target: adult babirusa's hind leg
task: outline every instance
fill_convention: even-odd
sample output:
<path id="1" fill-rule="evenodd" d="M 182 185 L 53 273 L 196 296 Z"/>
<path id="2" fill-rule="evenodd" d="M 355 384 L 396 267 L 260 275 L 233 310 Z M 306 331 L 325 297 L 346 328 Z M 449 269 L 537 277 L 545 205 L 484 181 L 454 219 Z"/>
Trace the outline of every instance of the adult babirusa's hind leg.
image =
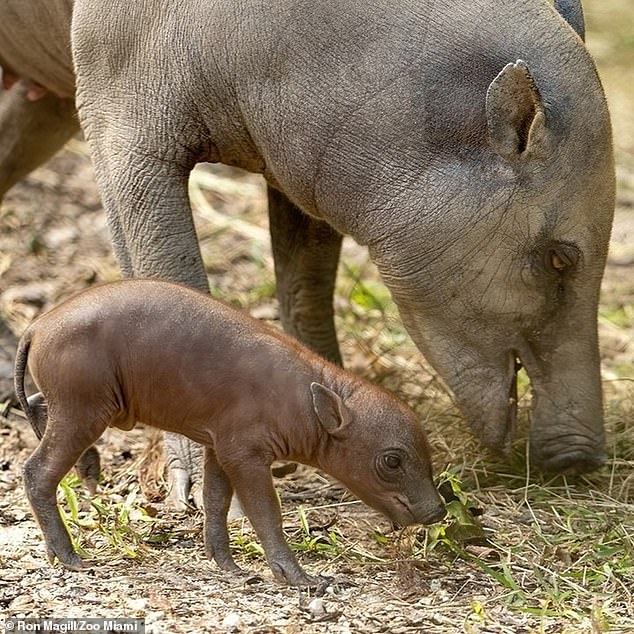
<path id="1" fill-rule="evenodd" d="M 80 556 L 74 551 L 70 537 L 61 519 L 56 500 L 56 490 L 59 483 L 80 457 L 99 437 L 107 427 L 107 423 L 95 423 L 95 419 L 87 421 L 85 416 L 78 420 L 66 415 L 52 414 L 49 410 L 49 417 L 45 432 L 39 445 L 23 466 L 23 474 L 25 490 L 36 519 L 44 535 L 49 562 L 53 563 L 55 556 L 67 569 L 80 570 L 83 566 Z"/>
<path id="2" fill-rule="evenodd" d="M 218 462 L 214 448 L 207 446 L 205 450 L 205 457 L 203 483 L 204 531 L 205 549 L 208 557 L 213 558 L 221 569 L 234 572 L 242 571 L 235 563 L 230 552 L 227 525 L 227 515 L 230 505 L 233 490 L 230 481 Z"/>
<path id="3" fill-rule="evenodd" d="M 26 98 L 27 82 L 20 80 L 9 90 L 0 90 L 0 136 L 2 140 L 0 147 L 0 200 L 11 187 L 57 152 L 80 129 L 72 99 L 61 99 L 49 93 L 36 101 L 30 101 Z"/>
<path id="4" fill-rule="evenodd" d="M 279 302 L 281 323 L 285 331 L 325 358 L 342 365 L 334 324 L 333 296 L 342 241 L 342 236 L 326 223 L 302 213 L 282 192 L 268 187 L 269 222 L 275 267 L 277 294 Z"/>
<path id="5" fill-rule="evenodd" d="M 128 99 L 130 85 L 126 83 L 125 73 L 118 73 L 95 84 L 90 61 L 95 53 L 91 49 L 77 58 L 77 79 L 79 112 L 86 135 L 116 254 L 125 276 L 159 278 L 179 283 L 207 292 L 209 287 L 192 216 L 187 187 L 190 171 L 205 152 L 197 137 L 198 123 L 192 120 L 188 102 L 179 104 L 147 75 L 148 86 L 138 85 L 136 77 L 132 81 L 139 98 Z M 200 454 L 190 441 L 174 433 L 165 433 L 167 463 L 170 485 L 169 502 L 180 511 L 187 508 L 191 484 L 198 484 L 200 472 L 193 464 L 193 457 Z M 157 116 L 162 116 L 169 111 L 174 118 L 174 125 L 156 125 Z M 104 64 L 110 53 L 104 50 Z M 112 96 L 124 96 L 123 103 Z M 81 96 L 90 93 L 89 100 Z"/>

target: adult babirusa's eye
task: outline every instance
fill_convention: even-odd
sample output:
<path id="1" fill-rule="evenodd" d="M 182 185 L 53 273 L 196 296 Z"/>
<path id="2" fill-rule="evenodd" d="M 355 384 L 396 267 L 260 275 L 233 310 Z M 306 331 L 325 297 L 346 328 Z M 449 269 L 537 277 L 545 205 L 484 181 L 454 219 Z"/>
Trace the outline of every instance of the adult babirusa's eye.
<path id="1" fill-rule="evenodd" d="M 555 270 L 564 270 L 568 265 L 554 250 L 551 254 L 551 264 Z"/>
<path id="2" fill-rule="evenodd" d="M 551 269 L 557 272 L 562 273 L 567 270 L 575 267 L 579 259 L 579 251 L 574 245 L 560 242 L 550 245 L 546 253 L 546 265 Z"/>

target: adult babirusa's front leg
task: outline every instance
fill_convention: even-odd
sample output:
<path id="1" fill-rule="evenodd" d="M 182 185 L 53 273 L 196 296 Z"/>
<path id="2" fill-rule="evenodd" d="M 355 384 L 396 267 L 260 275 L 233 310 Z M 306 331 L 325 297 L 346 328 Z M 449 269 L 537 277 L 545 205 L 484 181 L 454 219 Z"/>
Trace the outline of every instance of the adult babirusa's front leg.
<path id="1" fill-rule="evenodd" d="M 342 235 L 324 222 L 306 215 L 289 200 L 284 193 L 268 187 L 269 218 L 281 322 L 284 330 L 324 357 L 340 365 L 341 359 L 334 324 L 333 295 L 342 240 Z"/>
<path id="2" fill-rule="evenodd" d="M 201 153 L 197 147 L 191 121 L 180 136 L 174 126 L 156 124 L 162 117 L 151 113 L 160 105 L 139 103 L 114 104 L 111 95 L 102 95 L 91 86 L 91 97 L 82 104 L 83 76 L 78 74 L 78 101 L 80 117 L 89 145 L 116 253 L 124 275 L 138 277 L 154 277 L 173 281 L 208 292 L 208 284 L 194 226 L 187 188 L 190 172 Z M 170 491 L 169 500 L 176 508 L 186 508 L 193 477 L 200 484 L 201 468 L 191 462 L 202 455 L 202 450 L 189 440 L 168 432 L 165 437 Z M 164 109 L 169 110 L 170 105 L 163 104 Z"/>
<path id="3" fill-rule="evenodd" d="M 182 511 L 187 510 L 190 493 L 196 507 L 202 508 L 203 502 L 203 447 L 178 433 L 165 432 L 164 436 L 165 440 L 164 445 L 167 471 L 169 475 L 169 491 L 166 501 L 168 506 L 176 510 Z"/>
<path id="4" fill-rule="evenodd" d="M 98 183 L 100 188 L 117 255 L 122 262 L 124 273 L 137 277 L 154 277 L 181 283 L 208 293 L 208 285 L 191 211 L 187 189 L 188 178 L 195 161 L 185 156 L 165 156 L 175 141 L 170 138 L 154 141 L 160 147 L 144 148 L 140 139 L 135 142 L 115 142 L 111 139 L 122 132 L 107 128 L 100 134 L 93 133 L 89 141 Z"/>

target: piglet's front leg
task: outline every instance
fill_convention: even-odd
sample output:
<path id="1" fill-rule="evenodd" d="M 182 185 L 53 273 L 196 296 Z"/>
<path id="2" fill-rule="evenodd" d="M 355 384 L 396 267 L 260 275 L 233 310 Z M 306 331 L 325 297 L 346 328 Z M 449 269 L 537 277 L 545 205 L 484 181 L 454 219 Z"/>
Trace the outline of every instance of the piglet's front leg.
<path id="1" fill-rule="evenodd" d="M 300 566 L 284 538 L 282 527 L 282 518 L 279 504 L 273 485 L 269 464 L 257 464 L 254 458 L 250 458 L 246 465 L 230 473 L 231 481 L 244 509 L 262 544 L 269 565 L 274 575 L 280 582 L 294 586 L 319 586 L 324 580 L 307 574 Z"/>

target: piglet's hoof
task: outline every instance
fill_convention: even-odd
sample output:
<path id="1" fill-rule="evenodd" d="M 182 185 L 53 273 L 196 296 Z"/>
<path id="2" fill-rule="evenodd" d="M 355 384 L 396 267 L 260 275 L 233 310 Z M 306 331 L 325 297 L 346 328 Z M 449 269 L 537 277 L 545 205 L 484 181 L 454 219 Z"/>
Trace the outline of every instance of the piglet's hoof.
<path id="1" fill-rule="evenodd" d="M 235 562 L 228 547 L 228 543 L 223 539 L 215 539 L 213 534 L 209 534 L 206 539 L 205 548 L 205 552 L 208 558 L 214 560 L 217 566 L 224 571 L 236 574 L 244 574 L 244 572 Z"/>
<path id="2" fill-rule="evenodd" d="M 278 562 L 271 562 L 270 566 L 275 578 L 281 583 L 292 586 L 303 587 L 307 587 L 315 589 L 323 588 L 330 583 L 330 579 L 325 577 L 309 575 L 298 566 L 286 566 L 282 563 Z"/>
<path id="3" fill-rule="evenodd" d="M 74 551 L 62 554 L 55 553 L 52 549 L 47 549 L 47 555 L 49 563 L 53 564 L 56 558 L 67 570 L 78 571 L 82 571 L 90 568 L 90 565 L 82 560 L 80 556 Z"/>
<path id="4" fill-rule="evenodd" d="M 232 559 L 220 559 L 212 556 L 211 554 L 210 558 L 214 558 L 218 567 L 224 571 L 237 575 L 241 575 L 246 574 Z"/>

